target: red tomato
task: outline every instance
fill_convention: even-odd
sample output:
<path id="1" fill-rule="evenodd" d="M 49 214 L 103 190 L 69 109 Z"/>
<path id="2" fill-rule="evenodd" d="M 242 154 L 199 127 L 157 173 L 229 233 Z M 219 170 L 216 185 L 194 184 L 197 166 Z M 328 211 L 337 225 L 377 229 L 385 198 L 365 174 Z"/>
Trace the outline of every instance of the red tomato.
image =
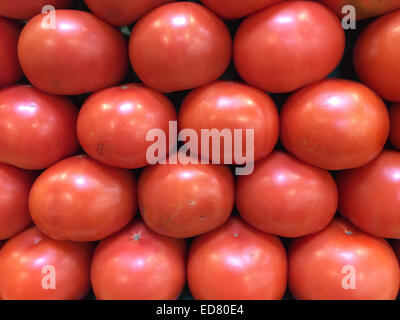
<path id="1" fill-rule="evenodd" d="M 5 300 L 74 300 L 84 298 L 88 292 L 90 287 L 90 264 L 93 247 L 91 243 L 80 243 L 65 241 L 57 241 L 49 238 L 34 227 L 26 230 L 12 238 L 6 243 L 0 252 L 0 291 L 1 297 Z"/>
<path id="2" fill-rule="evenodd" d="M 400 34 L 398 30 L 400 23 L 400 11 L 395 12 L 384 16 L 378 19 L 365 28 L 357 40 L 354 50 L 354 66 L 359 76 L 364 83 L 373 89 L 385 99 L 393 101 L 400 102 L 400 83 L 398 80 L 400 77 L 400 63 L 398 47 L 400 46 Z"/>
<path id="3" fill-rule="evenodd" d="M 245 0 L 247 1 L 239 0 L 201 0 L 202 3 L 217 14 L 223 18 L 228 20 L 240 18 L 251 14 L 255 12 L 265 8 L 283 0 Z"/>
<path id="4" fill-rule="evenodd" d="M 187 238 L 207 232 L 223 224 L 230 216 L 234 203 L 234 180 L 229 168 L 221 165 L 203 164 L 183 164 L 159 164 L 146 168 L 139 179 L 138 190 L 139 207 L 142 217 L 147 225 L 154 231 L 163 235 L 179 238 Z M 168 163 L 172 160 L 166 159 Z"/>
<path id="5" fill-rule="evenodd" d="M 86 241 L 94 241 L 102 239 L 120 230 L 131 221 L 137 211 L 136 192 L 136 184 L 134 176 L 128 171 L 106 166 L 86 156 L 76 156 L 59 162 L 42 173 L 35 182 L 30 193 L 29 206 L 32 218 L 38 228 L 52 238 L 59 240 Z"/>
<path id="6" fill-rule="evenodd" d="M 236 217 L 232 217 L 221 227 L 195 239 L 189 252 L 187 272 L 190 291 L 195 299 L 204 300 L 265 300 L 282 299 L 286 289 L 287 265 L 286 252 L 279 238 L 259 231 L 248 225 Z"/>
<path id="7" fill-rule="evenodd" d="M 22 76 L 22 71 L 18 59 L 17 48 L 18 40 L 20 33 L 21 29 L 21 25 L 17 22 L 7 19 L 0 17 L 0 84 L 0 88 L 14 83 L 18 81 Z M 0 1 L 1 6 L 1 0 Z"/>
<path id="8" fill-rule="evenodd" d="M 152 129 L 156 128 L 164 131 L 168 142 L 169 136 L 169 121 L 177 121 L 176 111 L 172 103 L 162 94 L 137 84 L 130 84 L 103 90 L 92 95 L 85 103 L 81 109 L 78 119 L 77 130 L 80 143 L 88 154 L 97 160 L 112 166 L 127 168 L 139 168 L 147 165 L 146 154 L 148 147 L 155 142 L 146 141 L 146 134 Z"/>
<path id="9" fill-rule="evenodd" d="M 28 205 L 29 192 L 36 176 L 33 172 L 22 170 L 9 165 L 0 163 L 0 232 L 0 239 L 7 239 L 21 231 L 31 224 L 31 220 Z"/>
<path id="10" fill-rule="evenodd" d="M 49 5 L 55 7 L 56 9 L 67 8 L 71 6 L 73 0 L 11 0 L 0 0 L 0 15 L 10 18 L 22 20 L 28 20 L 42 12 L 42 8 Z"/>
<path id="11" fill-rule="evenodd" d="M 185 258 L 186 244 L 185 240 L 166 237 L 153 232 L 140 221 L 135 221 L 117 234 L 105 240 L 101 241 L 96 250 L 93 259 L 91 270 L 91 278 L 94 292 L 97 299 L 108 300 L 170 300 L 178 298 L 185 284 Z"/>
<path id="12" fill-rule="evenodd" d="M 22 31 L 18 46 L 19 57 L 23 71 L 31 83 L 43 91 L 55 94 L 61 94 L 74 95 L 97 90 L 117 84 L 122 80 L 126 73 L 128 66 L 127 44 L 121 33 L 95 16 L 87 12 L 74 10 L 56 10 L 56 28 L 53 29 L 42 23 L 43 16 L 39 15 L 31 19 L 26 25 Z"/>
<path id="13" fill-rule="evenodd" d="M 138 21 L 132 31 L 129 48 L 131 61 L 134 70 L 141 80 L 148 86 L 162 92 L 179 91 L 201 86 L 213 81 L 220 77 L 227 68 L 231 57 L 231 38 L 228 30 L 224 23 L 210 11 L 199 4 L 188 2 L 180 2 L 165 5 L 155 9 Z"/>
<path id="14" fill-rule="evenodd" d="M 398 149 L 400 149 L 400 103 L 391 106 L 389 112 L 390 110 L 390 119 L 391 123 L 390 132 L 390 140 L 393 145 Z"/>
<path id="15" fill-rule="evenodd" d="M 290 246 L 288 258 L 289 264 L 288 280 L 291 293 L 298 299 L 311 300 L 383 300 L 396 299 L 399 290 L 400 272 L 395 253 L 386 240 L 369 235 L 359 230 L 343 219 L 335 219 L 328 227 L 318 233 L 293 240 Z"/>
<path id="16" fill-rule="evenodd" d="M 400 217 L 399 213 L 400 203 L 400 152 L 394 151 L 384 151 L 372 162 L 360 168 L 342 172 L 337 176 L 337 180 L 339 191 L 339 212 L 359 228 L 368 233 L 385 238 L 393 238 L 400 239 Z"/>
<path id="17" fill-rule="evenodd" d="M 338 79 L 327 79 L 302 89 L 292 95 L 285 104 L 281 112 L 281 140 L 287 150 L 302 160 L 315 166 L 330 170 L 338 170 L 359 167 L 374 159 L 382 150 L 388 138 L 390 123 L 388 112 L 382 99 L 367 87 L 357 82 Z"/>
<path id="18" fill-rule="evenodd" d="M 256 161 L 266 157 L 273 149 L 278 139 L 279 133 L 279 116 L 274 102 L 267 94 L 260 90 L 240 83 L 219 81 L 207 85 L 191 92 L 184 101 L 180 110 L 179 117 L 180 130 L 189 128 L 195 130 L 200 138 L 202 129 L 217 129 L 221 131 L 224 129 L 230 129 L 232 137 L 232 159 L 235 160 L 233 147 L 242 143 L 241 154 L 246 154 L 246 129 L 250 129 L 254 130 L 254 160 Z M 234 129 L 242 129 L 241 140 L 237 141 L 234 137 Z M 224 159 L 224 143 L 221 138 L 220 159 Z M 212 159 L 212 145 L 210 140 L 209 149 L 210 153 L 200 155 Z M 201 150 L 201 143 L 199 143 L 199 150 Z M 220 163 L 228 163 L 221 161 Z"/>
<path id="19" fill-rule="evenodd" d="M 346 15 L 342 13 L 342 8 L 347 5 L 351 5 L 355 8 L 356 12 L 356 19 L 360 20 L 384 14 L 388 12 L 393 11 L 400 8 L 400 4 L 399 0 L 343 0 L 317 0 L 326 5 L 332 9 L 340 17 Z"/>
<path id="20" fill-rule="evenodd" d="M 338 65 L 344 52 L 345 40 L 344 32 L 338 18 L 328 9 L 318 3 L 302 1 L 285 1 L 266 9 L 247 18 L 241 25 L 236 34 L 234 42 L 234 61 L 237 69 L 243 80 L 266 91 L 277 93 L 289 92 L 315 82 L 324 78 Z"/>
<path id="21" fill-rule="evenodd" d="M 338 203 L 338 194 L 336 185 L 334 180 L 328 172 L 306 164 L 283 152 L 275 151 L 265 159 L 256 163 L 254 172 L 250 175 L 238 177 L 236 192 L 236 205 L 242 217 L 250 224 L 262 231 L 286 237 L 298 237 L 319 231 L 328 225 L 335 214 Z"/>
<path id="22" fill-rule="evenodd" d="M 172 2 L 175 0 L 115 0 L 111 1 L 107 0 L 84 0 L 87 5 L 93 13 L 109 23 L 117 26 L 121 26 L 128 25 L 134 22 L 148 12 L 157 7 L 166 3 Z"/>
<path id="23" fill-rule="evenodd" d="M 1 89 L 0 92 L 0 162 L 11 164 L 24 169 L 42 169 L 47 167 L 59 160 L 74 154 L 79 148 L 78 141 L 76 135 L 76 122 L 78 111 L 72 102 L 64 97 L 49 95 L 38 90 L 29 85 L 17 85 Z"/>

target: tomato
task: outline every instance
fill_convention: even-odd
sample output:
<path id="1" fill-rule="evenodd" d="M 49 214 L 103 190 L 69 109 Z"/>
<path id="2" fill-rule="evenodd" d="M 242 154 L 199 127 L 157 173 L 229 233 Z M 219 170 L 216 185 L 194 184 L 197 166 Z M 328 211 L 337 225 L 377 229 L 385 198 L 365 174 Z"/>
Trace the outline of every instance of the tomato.
<path id="1" fill-rule="evenodd" d="M 77 130 L 80 143 L 87 153 L 94 158 L 108 165 L 126 168 L 138 168 L 147 165 L 146 154 L 147 150 L 154 142 L 146 141 L 146 136 L 150 130 L 156 128 L 164 131 L 168 142 L 169 136 L 169 121 L 177 121 L 176 111 L 172 103 L 164 95 L 138 84 L 130 84 L 103 90 L 92 95 L 85 103 L 81 109 L 78 119 Z"/>
<path id="2" fill-rule="evenodd" d="M 1 295 L 4 300 L 74 300 L 84 298 L 89 290 L 90 286 L 90 265 L 93 245 L 89 243 L 80 243 L 65 241 L 57 241 L 49 238 L 38 230 L 35 226 L 26 230 L 12 238 L 6 243 L 0 252 L 0 289 Z"/>
<path id="3" fill-rule="evenodd" d="M 284 152 L 274 151 L 269 157 L 256 163 L 254 172 L 247 176 L 240 176 L 237 181 L 236 192 L 236 205 L 242 217 L 253 226 L 264 232 L 286 237 L 298 237 L 319 231 L 328 225 L 335 214 L 338 203 L 338 191 L 334 180 L 328 172 L 306 164 Z"/>
<path id="4" fill-rule="evenodd" d="M 128 25 L 136 21 L 142 16 L 153 9 L 161 5 L 175 1 L 173 0 L 134 0 L 136 1 L 128 0 L 115 0 L 111 1 L 107 0 L 84 0 L 87 5 L 91 11 L 101 18 L 109 23 L 117 26 L 121 26 Z"/>
<path id="5" fill-rule="evenodd" d="M 399 214 L 400 202 L 400 152 L 387 150 L 383 152 L 372 162 L 360 168 L 342 172 L 337 176 L 337 180 L 339 191 L 339 212 L 359 228 L 364 231 L 379 237 L 400 239 L 400 218 Z"/>
<path id="6" fill-rule="evenodd" d="M 248 147 L 246 141 L 246 129 L 254 130 L 254 160 L 256 161 L 266 157 L 273 149 L 278 139 L 279 133 L 279 117 L 277 109 L 272 99 L 265 93 L 258 89 L 240 83 L 219 81 L 207 85 L 191 92 L 184 101 L 181 107 L 179 115 L 180 130 L 189 128 L 195 130 L 199 137 L 201 136 L 201 130 L 207 129 L 211 130 L 216 129 L 222 132 L 225 129 L 229 129 L 231 134 L 233 143 L 229 144 L 232 148 L 232 160 L 235 160 L 235 146 L 243 144 L 239 151 L 240 155 L 245 154 Z M 219 154 L 222 163 L 226 163 L 224 156 L 225 149 L 221 139 L 221 146 Z M 209 150 L 210 152 L 206 154 L 201 153 L 201 156 L 213 159 L 212 143 L 210 139 Z M 234 139 L 234 129 L 242 129 L 241 140 Z M 201 150 L 201 142 L 198 149 Z"/>
<path id="7" fill-rule="evenodd" d="M 170 300 L 178 298 L 185 284 L 185 258 L 186 244 L 185 240 L 166 237 L 153 232 L 141 221 L 134 221 L 119 233 L 99 243 L 94 255 L 91 270 L 91 278 L 94 292 L 97 299 L 106 300 Z"/>
<path id="8" fill-rule="evenodd" d="M 11 164 L 18 167 L 26 169 L 42 169 L 47 167 L 61 159 L 74 154 L 79 148 L 78 141 L 76 135 L 76 122 L 78 111 L 72 102 L 65 97 L 48 95 L 29 85 L 17 85 L 1 89 L 0 91 L 0 162 Z"/>
<path id="9" fill-rule="evenodd" d="M 141 215 L 147 225 L 154 231 L 163 235 L 179 238 L 187 238 L 207 232 L 223 224 L 230 216 L 234 203 L 234 180 L 229 168 L 221 165 L 203 164 L 170 164 L 170 157 L 165 164 L 159 164 L 146 168 L 139 179 L 138 188 L 138 198 Z"/>
<path id="10" fill-rule="evenodd" d="M 400 2 L 397 0 L 341 0 L 317 0 L 320 2 L 328 6 L 340 17 L 344 16 L 347 12 L 343 15 L 342 10 L 343 6 L 350 5 L 354 7 L 356 11 L 356 19 L 360 20 L 384 14 L 397 9 L 400 8 Z"/>
<path id="11" fill-rule="evenodd" d="M 286 291 L 287 264 L 286 252 L 279 238 L 259 231 L 248 225 L 237 217 L 231 217 L 224 225 L 217 229 L 195 239 L 189 251 L 187 273 L 189 288 L 194 298 L 201 300 L 266 300 L 281 299 Z"/>
<path id="12" fill-rule="evenodd" d="M 302 89 L 292 95 L 285 104 L 281 112 L 281 140 L 286 149 L 305 162 L 329 170 L 338 170 L 359 167 L 374 159 L 382 150 L 388 138 L 390 123 L 388 112 L 382 99 L 367 87 L 357 82 L 338 79 L 327 79 Z"/>
<path id="13" fill-rule="evenodd" d="M 389 110 L 390 112 L 391 127 L 390 128 L 390 140 L 393 145 L 398 149 L 400 149 L 400 103 L 391 106 Z"/>
<path id="14" fill-rule="evenodd" d="M 0 56 L 0 88 L 14 83 L 18 81 L 22 76 L 22 71 L 18 60 L 17 47 L 20 32 L 22 28 L 19 23 L 11 20 L 0 17 L 0 49 L 1 47 Z"/>
<path id="15" fill-rule="evenodd" d="M 255 12 L 265 8 L 283 0 L 245 0 L 247 1 L 239 0 L 201 0 L 202 3 L 217 14 L 223 18 L 228 20 L 240 18 L 251 14 Z"/>
<path id="16" fill-rule="evenodd" d="M 0 0 L 0 15 L 10 18 L 22 20 L 28 20 L 42 12 L 42 8 L 49 5 L 55 7 L 56 9 L 67 8 L 71 6 L 73 0 L 18 0 L 11 0 L 13 1 L 5 0 Z"/>
<path id="17" fill-rule="evenodd" d="M 106 166 L 88 157 L 82 155 L 63 160 L 44 171 L 34 183 L 30 194 L 29 205 L 32 218 L 37 227 L 53 239 L 79 241 L 96 241 L 104 238 L 120 230 L 131 221 L 137 210 L 135 178 L 131 172 L 116 168 Z"/>
<path id="18" fill-rule="evenodd" d="M 354 66 L 359 76 L 363 82 L 378 93 L 379 95 L 388 100 L 400 102 L 400 83 L 398 80 L 400 76 L 400 64 L 398 48 L 400 45 L 400 35 L 398 31 L 398 27 L 400 23 L 400 10 L 393 13 L 388 14 L 376 20 L 365 28 L 357 40 L 354 50 Z"/>
<path id="19" fill-rule="evenodd" d="M 335 219 L 328 227 L 318 233 L 306 236 L 292 241 L 289 249 L 288 260 L 289 266 L 288 279 L 290 291 L 297 299 L 312 300 L 395 300 L 399 290 L 400 273 L 399 266 L 394 251 L 386 240 L 369 235 L 359 230 L 348 222 L 342 219 Z"/>
<path id="20" fill-rule="evenodd" d="M 19 169 L 9 165 L 0 163 L 0 232 L 0 239 L 7 239 L 21 231 L 31 224 L 31 219 L 28 206 L 28 199 L 30 190 L 36 176 L 36 174 L 32 172 Z"/>
<path id="21" fill-rule="evenodd" d="M 179 2 L 165 5 L 155 9 L 138 21 L 131 33 L 129 48 L 132 67 L 141 80 L 148 86 L 158 91 L 165 92 L 179 91 L 202 86 L 219 78 L 227 68 L 231 57 L 231 36 L 225 24 L 209 10 L 199 4 L 188 2 Z"/>
<path id="22" fill-rule="evenodd" d="M 22 31 L 18 46 L 18 52 L 21 65 L 26 76 L 33 85 L 46 92 L 53 94 L 75 95 L 94 91 L 117 84 L 122 80 L 126 73 L 128 66 L 127 44 L 123 36 L 119 31 L 88 12 L 73 10 L 56 10 L 55 29 L 50 28 L 47 24 L 42 24 L 43 16 L 39 15 L 31 19 L 26 25 Z"/>
<path id="23" fill-rule="evenodd" d="M 285 1 L 272 6 L 245 19 L 238 29 L 234 41 L 234 60 L 236 68 L 243 80 L 266 91 L 277 93 L 289 92 L 315 82 L 324 78 L 338 65 L 344 52 L 345 40 L 344 32 L 338 18 L 328 9 L 318 3 L 302 1 Z"/>

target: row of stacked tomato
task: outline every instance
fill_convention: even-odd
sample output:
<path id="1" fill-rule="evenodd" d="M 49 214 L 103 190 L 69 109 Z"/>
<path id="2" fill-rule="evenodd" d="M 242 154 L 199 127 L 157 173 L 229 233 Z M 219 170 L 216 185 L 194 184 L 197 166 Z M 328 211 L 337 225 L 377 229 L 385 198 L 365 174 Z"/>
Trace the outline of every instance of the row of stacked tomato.
<path id="1" fill-rule="evenodd" d="M 323 0 L 319 1 L 249 0 L 201 0 L 201 3 L 169 0 L 85 0 L 86 10 L 81 1 L 60 0 L 0 1 L 0 241 L 0 299 L 83 299 L 92 287 L 96 299 L 178 299 L 186 283 L 195 299 L 282 299 L 287 288 L 296 299 L 396 299 L 399 290 L 400 270 L 396 252 L 400 252 L 400 154 L 400 97 L 400 1 Z M 243 152 L 246 148 L 245 128 L 254 130 L 254 172 L 234 178 L 233 166 L 197 162 L 199 157 L 176 151 L 176 139 L 170 144 L 170 123 L 176 121 L 179 129 L 192 129 L 200 136 L 202 129 L 242 129 Z M 358 20 L 378 16 L 361 32 L 354 49 L 354 66 L 360 81 L 326 78 L 338 65 L 344 54 L 346 38 L 340 20 L 343 5 L 355 5 Z M 150 129 L 161 129 L 166 135 L 168 159 L 165 164 L 148 165 L 147 153 L 153 142 L 145 139 Z M 219 80 L 229 66 L 233 54 L 234 67 L 243 81 Z M 233 40 L 224 20 L 243 18 Z M 290 95 L 280 111 L 268 93 Z M 182 90 L 184 98 L 177 110 L 169 98 Z M 134 24 L 128 43 L 119 26 Z M 126 76 L 130 64 L 140 83 Z M 215 153 L 198 154 L 203 159 L 213 160 Z M 220 158 L 227 154 L 221 145 Z"/>

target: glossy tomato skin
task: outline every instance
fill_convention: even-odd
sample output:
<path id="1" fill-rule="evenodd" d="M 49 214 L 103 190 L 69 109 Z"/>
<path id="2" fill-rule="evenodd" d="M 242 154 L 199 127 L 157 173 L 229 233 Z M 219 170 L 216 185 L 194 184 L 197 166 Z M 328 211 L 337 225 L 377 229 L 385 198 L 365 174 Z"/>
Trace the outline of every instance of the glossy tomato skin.
<path id="1" fill-rule="evenodd" d="M 131 221 L 137 211 L 136 192 L 136 181 L 132 173 L 126 170 L 106 166 L 86 156 L 80 155 L 59 162 L 42 173 L 35 182 L 30 193 L 29 206 L 32 218 L 37 227 L 53 239 L 77 241 L 95 241 L 100 240 L 120 230 Z"/>
<path id="2" fill-rule="evenodd" d="M 155 8 L 164 4 L 175 1 L 173 0 L 134 0 L 136 1 L 128 0 L 115 0 L 111 1 L 107 0 L 84 0 L 87 5 L 93 13 L 109 23 L 116 26 L 123 26 L 128 25 L 136 21 L 145 14 Z"/>
<path id="3" fill-rule="evenodd" d="M 23 71 L 31 83 L 40 89 L 51 94 L 74 95 L 90 92 L 118 84 L 126 74 L 128 67 L 127 42 L 119 31 L 92 14 L 87 12 L 75 10 L 56 10 L 56 28 L 53 29 L 42 23 L 42 15 L 36 16 L 29 21 L 22 31 L 18 46 L 18 54 Z"/>
<path id="4" fill-rule="evenodd" d="M 138 190 L 139 208 L 145 223 L 154 231 L 162 235 L 179 238 L 187 238 L 207 232 L 223 224 L 230 216 L 234 203 L 234 180 L 229 168 L 221 165 L 203 164 L 159 164 L 146 168 L 139 179 Z M 166 163 L 171 163 L 169 158 Z"/>
<path id="5" fill-rule="evenodd" d="M 328 9 L 318 3 L 307 1 L 284 1 L 261 11 L 245 19 L 238 29 L 234 41 L 234 59 L 235 65 L 243 80 L 250 84 L 272 93 L 282 93 L 292 91 L 325 78 L 339 63 L 344 52 L 345 40 L 344 32 L 338 18 Z"/>
<path id="6" fill-rule="evenodd" d="M 30 1 L 22 0 L 15 0 L 11 1 L 7 0 L 0 0 L 0 15 L 3 16 L 14 19 L 24 20 L 28 20 L 42 12 L 42 8 L 49 5 L 54 7 L 57 9 L 69 8 L 74 0 L 28 0 Z"/>
<path id="7" fill-rule="evenodd" d="M 0 290 L 2 299 L 7 300 L 74 300 L 83 299 L 89 291 L 90 285 L 90 265 L 93 249 L 93 245 L 89 243 L 79 243 L 67 241 L 59 241 L 51 239 L 39 231 L 35 226 L 24 231 L 12 238 L 5 244 L 0 252 Z M 51 271 L 55 276 L 54 280 L 55 289 L 50 288 L 45 289 L 51 282 L 50 277 Z"/>
<path id="8" fill-rule="evenodd" d="M 335 219 L 328 227 L 318 233 L 293 240 L 290 245 L 288 257 L 289 269 L 288 275 L 289 289 L 296 299 L 309 300 L 395 300 L 399 290 L 399 265 L 393 250 L 386 240 L 369 235 L 359 230 L 350 223 L 343 219 Z M 353 276 L 355 288 L 349 287 Z"/>
<path id="9" fill-rule="evenodd" d="M 78 140 L 76 136 L 76 122 L 78 114 L 78 110 L 70 100 L 64 97 L 49 95 L 29 85 L 16 85 L 0 89 L 0 162 L 10 164 L 25 169 L 44 169 L 61 159 L 73 155 L 79 148 Z"/>
<path id="10" fill-rule="evenodd" d="M 290 238 L 299 237 L 319 231 L 328 225 L 334 216 L 338 205 L 338 191 L 334 180 L 329 172 L 306 164 L 286 153 L 275 150 L 271 155 L 255 164 L 255 170 L 251 175 L 238 177 L 236 188 L 236 205 L 242 217 L 254 227 L 264 232 Z"/>
<path id="11" fill-rule="evenodd" d="M 364 165 L 376 157 L 382 150 L 387 140 L 389 133 L 390 121 L 387 109 L 382 99 L 367 87 L 357 82 L 338 79 L 327 79 L 302 89 L 292 95 L 286 102 L 281 112 L 281 141 L 287 150 L 305 162 L 318 167 L 330 170 L 339 170 L 353 168 Z"/>
<path id="12" fill-rule="evenodd" d="M 198 4 L 189 2 L 179 2 L 165 5 L 155 9 L 138 21 L 132 31 L 129 48 L 131 63 L 134 70 L 141 80 L 148 86 L 160 92 L 170 92 L 190 89 L 204 85 L 219 78 L 227 68 L 231 58 L 231 37 L 225 24 L 208 9 Z"/>
<path id="13" fill-rule="evenodd" d="M 325 5 L 329 7 L 340 17 L 346 15 L 342 13 L 343 6 L 350 5 L 354 7 L 356 11 L 356 19 L 359 20 L 366 19 L 372 17 L 381 15 L 395 10 L 400 8 L 400 4 L 398 0 L 387 0 L 383 1 L 379 0 L 317 0 Z"/>
<path id="14" fill-rule="evenodd" d="M 367 85 L 378 93 L 382 97 L 388 100 L 393 101 L 400 102 L 400 84 L 398 80 L 400 76 L 400 61 L 398 58 L 399 54 L 397 49 L 400 45 L 400 35 L 398 31 L 398 26 L 400 23 L 400 11 L 396 11 L 377 19 L 365 28 L 357 40 L 354 50 L 354 66 L 361 80 Z"/>
<path id="15" fill-rule="evenodd" d="M 100 242 L 95 252 L 91 269 L 91 278 L 93 289 L 97 299 L 104 300 L 173 300 L 178 298 L 185 284 L 186 273 L 185 268 L 186 242 L 182 239 L 175 239 L 157 234 L 149 229 L 143 222 L 136 220 L 120 232 Z"/>
<path id="16" fill-rule="evenodd" d="M 390 129 L 390 140 L 394 147 L 398 149 L 400 149 L 400 103 L 398 103 L 392 105 L 389 110 L 391 124 Z"/>
<path id="17" fill-rule="evenodd" d="M 194 129 L 200 138 L 202 129 L 216 129 L 221 131 L 228 128 L 231 132 L 233 144 L 232 147 L 232 157 L 233 163 L 235 163 L 234 146 L 240 144 L 234 137 L 234 130 L 238 129 L 242 130 L 242 138 L 241 142 L 243 146 L 241 155 L 246 153 L 246 129 L 254 130 L 254 161 L 264 158 L 272 151 L 278 139 L 279 133 L 279 117 L 277 109 L 273 100 L 265 93 L 258 89 L 240 83 L 223 81 L 218 81 L 192 91 L 185 99 L 179 112 L 179 122 L 180 129 Z M 209 153 L 205 154 L 201 153 L 201 157 L 213 159 L 212 145 L 210 139 Z M 221 141 L 220 158 L 222 163 L 229 164 L 224 161 L 224 144 L 222 139 Z M 199 150 L 201 150 L 201 141 L 199 144 Z"/>
<path id="18" fill-rule="evenodd" d="M 221 17 L 228 20 L 240 18 L 244 17 L 279 2 L 284 0 L 245 0 L 247 1 L 239 0 L 201 0 L 201 2 L 215 13 Z"/>
<path id="19" fill-rule="evenodd" d="M 30 215 L 28 205 L 29 192 L 36 176 L 36 174 L 32 172 L 20 169 L 10 165 L 0 163 L 0 195 L 0 239 L 4 240 L 9 238 L 21 231 L 30 225 L 32 221 Z"/>
<path id="20" fill-rule="evenodd" d="M 1 17 L 0 18 L 0 45 L 1 49 L 0 54 L 0 88 L 14 83 L 18 81 L 22 76 L 22 71 L 18 59 L 17 48 L 19 36 L 22 28 L 18 22 L 14 21 Z"/>
<path id="21" fill-rule="evenodd" d="M 400 205 L 399 192 L 400 194 L 400 152 L 385 150 L 377 158 L 368 164 L 362 167 L 342 172 L 338 174 L 337 181 L 339 192 L 339 212 L 359 228 L 364 231 L 379 237 L 400 239 L 400 218 L 398 213 Z"/>
<path id="22" fill-rule="evenodd" d="M 195 299 L 204 300 L 277 300 L 282 298 L 286 290 L 287 272 L 287 263 L 286 252 L 279 238 L 259 231 L 255 229 L 237 217 L 231 217 L 224 225 L 213 231 L 198 237 L 194 241 L 189 251 L 187 273 L 190 291 Z"/>
<path id="23" fill-rule="evenodd" d="M 90 156 L 103 163 L 113 166 L 125 168 L 139 168 L 147 165 L 146 153 L 148 149 L 154 142 L 146 140 L 146 136 L 151 129 L 161 129 L 166 135 L 166 141 L 169 141 L 169 121 L 177 121 L 176 111 L 172 103 L 162 94 L 138 84 L 129 84 L 104 90 L 93 94 L 83 105 L 78 117 L 77 128 L 78 137 L 81 145 Z"/>

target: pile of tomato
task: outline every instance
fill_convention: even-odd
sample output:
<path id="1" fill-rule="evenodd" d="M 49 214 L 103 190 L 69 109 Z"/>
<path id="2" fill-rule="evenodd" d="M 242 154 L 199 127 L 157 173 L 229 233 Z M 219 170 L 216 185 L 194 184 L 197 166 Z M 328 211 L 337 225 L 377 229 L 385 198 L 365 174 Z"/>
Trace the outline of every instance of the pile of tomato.
<path id="1" fill-rule="evenodd" d="M 24 299 L 82 299 L 89 296 L 101 299 L 178 299 L 185 290 L 195 299 L 281 299 L 289 296 L 298 299 L 397 299 L 400 281 L 400 157 L 400 1 L 358 0 L 203 0 L 199 1 L 133 0 L 0 0 L 0 247 L 0 298 L 5 300 Z M 231 165 L 193 161 L 210 157 L 210 153 L 177 157 L 178 138 L 170 133 L 170 123 L 200 134 L 204 130 L 254 130 L 254 169 L 251 174 L 235 176 L 236 162 Z M 165 163 L 149 164 L 147 153 L 154 142 L 147 138 L 152 129 L 165 131 Z M 353 6 L 359 30 L 345 30 L 342 24 L 346 5 Z M 341 76 L 341 61 L 348 61 L 354 77 Z M 234 145 L 246 137 L 234 135 Z M 348 39 L 356 33 L 355 46 Z"/>

